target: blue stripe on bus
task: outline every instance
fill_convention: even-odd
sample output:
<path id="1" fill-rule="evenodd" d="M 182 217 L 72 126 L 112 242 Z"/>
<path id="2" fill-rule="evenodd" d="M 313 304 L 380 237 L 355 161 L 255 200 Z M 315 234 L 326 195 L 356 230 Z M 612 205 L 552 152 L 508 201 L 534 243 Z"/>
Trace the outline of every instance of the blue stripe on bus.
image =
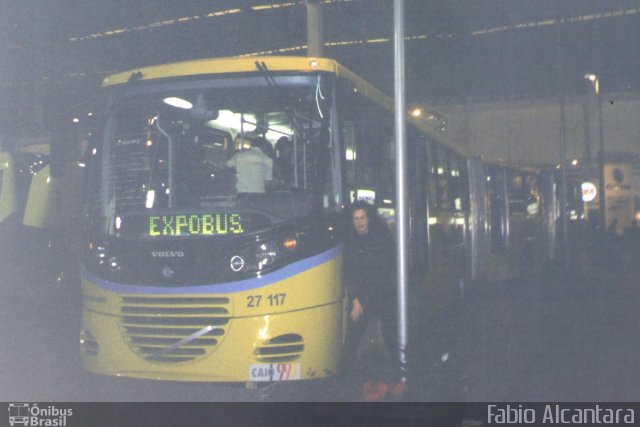
<path id="1" fill-rule="evenodd" d="M 240 292 L 264 287 L 296 275 L 327 262 L 337 257 L 341 252 L 341 247 L 339 246 L 314 256 L 288 265 L 281 269 L 263 276 L 234 282 L 230 282 L 222 284 L 211 284 L 183 287 L 185 286 L 159 287 L 129 284 L 123 284 L 107 281 L 96 276 L 89 272 L 86 268 L 82 267 L 82 274 L 88 281 L 97 286 L 106 290 L 119 293 L 152 294 L 222 294 Z"/>

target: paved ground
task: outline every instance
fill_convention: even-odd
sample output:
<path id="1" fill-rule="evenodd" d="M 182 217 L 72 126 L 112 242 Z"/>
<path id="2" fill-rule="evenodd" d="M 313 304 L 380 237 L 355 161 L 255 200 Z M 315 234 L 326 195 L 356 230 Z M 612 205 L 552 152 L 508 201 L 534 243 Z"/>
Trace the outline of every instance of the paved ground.
<path id="1" fill-rule="evenodd" d="M 640 357 L 640 309 L 640 258 L 636 255 L 624 268 L 608 269 L 586 267 L 564 278 L 548 275 L 533 281 L 512 284 L 475 298 L 465 308 L 465 333 L 461 342 L 463 399 L 477 401 L 640 401 Z"/>

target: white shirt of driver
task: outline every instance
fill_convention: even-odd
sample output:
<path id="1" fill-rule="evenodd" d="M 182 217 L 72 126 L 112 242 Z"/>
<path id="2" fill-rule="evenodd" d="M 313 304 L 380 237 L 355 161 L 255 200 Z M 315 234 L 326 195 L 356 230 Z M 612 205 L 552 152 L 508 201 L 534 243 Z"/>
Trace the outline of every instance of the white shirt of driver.
<path id="1" fill-rule="evenodd" d="M 236 189 L 237 193 L 264 193 L 266 181 L 272 181 L 273 163 L 272 159 L 268 156 L 259 148 L 255 147 L 249 149 L 235 154 L 232 158 L 227 161 L 227 166 L 235 168 L 236 172 Z"/>

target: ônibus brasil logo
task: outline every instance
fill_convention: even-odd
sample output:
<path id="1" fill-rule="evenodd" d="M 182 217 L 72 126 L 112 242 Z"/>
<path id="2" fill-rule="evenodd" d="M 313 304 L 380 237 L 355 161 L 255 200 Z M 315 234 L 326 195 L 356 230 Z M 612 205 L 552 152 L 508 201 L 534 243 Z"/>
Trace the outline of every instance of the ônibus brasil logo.
<path id="1" fill-rule="evenodd" d="M 62 427 L 67 426 L 67 419 L 73 415 L 73 410 L 69 408 L 59 408 L 53 405 L 49 405 L 41 408 L 36 404 L 22 403 L 10 403 L 8 407 L 9 424 L 12 426 L 19 425 L 27 426 L 31 427 L 36 426 L 51 426 Z"/>

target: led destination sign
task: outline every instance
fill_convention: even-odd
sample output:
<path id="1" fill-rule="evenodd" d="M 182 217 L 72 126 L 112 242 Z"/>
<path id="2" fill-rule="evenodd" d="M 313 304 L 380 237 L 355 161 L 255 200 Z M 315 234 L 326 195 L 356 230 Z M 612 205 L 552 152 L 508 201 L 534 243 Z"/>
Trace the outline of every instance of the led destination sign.
<path id="1" fill-rule="evenodd" d="M 238 236 L 272 227 L 271 221 L 267 216 L 253 212 L 235 212 L 180 213 L 134 214 L 129 214 L 116 218 L 116 233 L 120 236 L 153 238 L 190 237 L 211 237 Z"/>
<path id="2" fill-rule="evenodd" d="M 148 235 L 152 237 L 161 236 L 198 236 L 221 235 L 236 235 L 244 233 L 243 219 L 240 214 L 234 213 L 223 213 L 221 214 L 196 214 L 164 215 L 152 216 L 148 217 Z"/>

